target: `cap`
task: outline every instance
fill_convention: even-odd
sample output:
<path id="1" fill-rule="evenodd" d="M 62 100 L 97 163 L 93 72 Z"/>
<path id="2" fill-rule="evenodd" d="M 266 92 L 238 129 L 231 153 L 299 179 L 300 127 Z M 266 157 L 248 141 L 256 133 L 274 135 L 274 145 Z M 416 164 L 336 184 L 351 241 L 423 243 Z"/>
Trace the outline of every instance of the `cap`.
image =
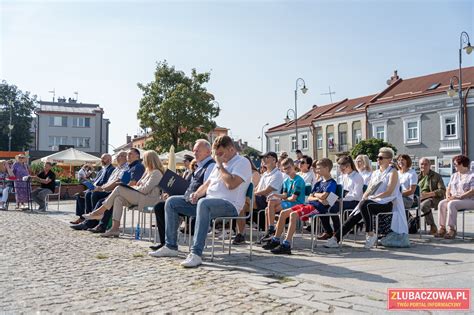
<path id="1" fill-rule="evenodd" d="M 194 157 L 188 154 L 186 154 L 185 153 L 184 158 L 183 160 L 191 162 L 194 158 Z"/>
<path id="2" fill-rule="evenodd" d="M 273 157 L 277 162 L 278 158 L 278 157 L 276 153 L 275 152 L 271 152 L 272 151 L 265 153 L 266 154 L 260 156 L 261 158 L 268 157 L 268 156 Z"/>

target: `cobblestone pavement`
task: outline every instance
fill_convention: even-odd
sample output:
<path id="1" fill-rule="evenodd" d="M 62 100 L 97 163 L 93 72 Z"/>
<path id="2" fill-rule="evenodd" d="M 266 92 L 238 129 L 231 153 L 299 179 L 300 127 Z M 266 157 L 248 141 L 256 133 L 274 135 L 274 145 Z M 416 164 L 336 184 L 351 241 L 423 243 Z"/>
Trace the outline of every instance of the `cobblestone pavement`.
<path id="1" fill-rule="evenodd" d="M 49 312 L 175 312 L 278 313 L 384 313 L 387 305 L 386 290 L 392 287 L 410 288 L 437 287 L 473 288 L 474 271 L 473 212 L 466 216 L 467 239 L 451 241 L 434 239 L 430 236 L 411 236 L 412 247 L 408 249 L 374 249 L 369 251 L 362 249 L 362 243 L 345 242 L 343 249 L 324 249 L 319 241 L 315 253 L 310 253 L 308 237 L 295 239 L 295 249 L 293 256 L 275 256 L 254 246 L 254 260 L 248 261 L 248 247 L 234 247 L 232 256 L 217 249 L 215 263 L 209 262 L 209 248 L 205 254 L 205 264 L 197 269 L 185 269 L 179 266 L 188 246 L 179 247 L 184 252 L 179 259 L 171 258 L 158 259 L 147 256 L 149 242 L 132 240 L 128 238 L 104 239 L 88 232 L 70 230 L 67 222 L 75 217 L 73 213 L 74 203 L 65 201 L 61 205 L 61 212 L 52 211 L 45 215 L 0 210 L 0 238 L 2 242 L 0 254 L 0 313 L 12 313 L 40 311 Z"/>
<path id="2" fill-rule="evenodd" d="M 262 293 L 239 280 L 234 271 L 201 268 L 195 269 L 185 269 L 179 266 L 180 259 L 170 258 L 158 259 L 147 256 L 146 246 L 136 246 L 133 241 L 117 239 L 104 239 L 90 233 L 73 231 L 65 224 L 47 215 L 22 213 L 15 211 L 0 211 L 1 228 L 0 235 L 2 246 L 0 257 L 0 312 L 10 313 L 39 311 L 44 312 L 168 312 L 254 312 L 258 313 L 275 312 L 285 313 L 292 312 L 305 314 L 315 312 L 316 309 L 288 302 L 280 302 L 278 296 Z M 270 283 L 279 281 L 270 279 Z"/>

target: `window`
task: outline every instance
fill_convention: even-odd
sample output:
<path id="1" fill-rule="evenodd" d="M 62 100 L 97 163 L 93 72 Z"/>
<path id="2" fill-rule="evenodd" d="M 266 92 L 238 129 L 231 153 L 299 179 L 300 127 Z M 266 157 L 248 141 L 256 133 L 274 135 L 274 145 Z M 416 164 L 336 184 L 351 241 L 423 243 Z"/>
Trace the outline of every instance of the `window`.
<path id="1" fill-rule="evenodd" d="M 421 115 L 416 115 L 418 116 L 404 117 L 402 118 L 403 122 L 404 134 L 404 143 L 407 144 L 420 144 L 421 142 Z"/>
<path id="2" fill-rule="evenodd" d="M 90 127 L 90 118 L 82 117 L 73 117 L 73 127 Z"/>
<path id="3" fill-rule="evenodd" d="M 456 135 L 456 121 L 455 117 L 448 117 L 444 119 L 445 123 L 445 136 L 448 137 L 455 137 Z"/>
<path id="4" fill-rule="evenodd" d="M 339 112 L 345 109 L 347 107 L 345 106 L 339 108 L 334 112 Z"/>
<path id="5" fill-rule="evenodd" d="M 377 126 L 375 130 L 376 130 L 375 135 L 376 138 L 379 139 L 380 139 L 384 140 L 385 138 L 385 130 L 384 126 Z"/>
<path id="6" fill-rule="evenodd" d="M 345 132 L 339 132 L 339 144 L 342 145 L 346 145 L 347 143 L 347 132 L 343 131 Z"/>
<path id="7" fill-rule="evenodd" d="M 317 149 L 322 149 L 323 147 L 323 135 L 320 133 L 318 133 L 317 136 Z"/>
<path id="8" fill-rule="evenodd" d="M 364 102 L 361 103 L 353 107 L 353 109 L 358 109 L 364 105 L 366 103 Z"/>
<path id="9" fill-rule="evenodd" d="M 327 135 L 328 147 L 329 149 L 333 149 L 334 147 L 334 134 L 332 133 L 328 133 Z"/>
<path id="10" fill-rule="evenodd" d="M 275 152 L 279 152 L 280 150 L 279 138 L 275 138 L 274 141 L 274 150 Z"/>
<path id="11" fill-rule="evenodd" d="M 75 147 L 80 148 L 89 148 L 90 142 L 90 138 L 82 137 L 73 137 L 72 139 L 72 143 Z"/>
<path id="12" fill-rule="evenodd" d="M 301 138 L 302 144 L 302 148 L 300 149 L 304 150 L 307 150 L 308 148 L 308 134 L 302 134 Z"/>
<path id="13" fill-rule="evenodd" d="M 438 83 L 436 83 L 432 84 L 430 87 L 429 86 L 427 90 L 434 90 L 440 86 L 442 84 Z"/>
<path id="14" fill-rule="evenodd" d="M 290 138 L 291 146 L 291 150 L 294 151 L 296 150 L 296 136 L 291 136 Z"/>
<path id="15" fill-rule="evenodd" d="M 61 136 L 50 136 L 48 137 L 49 141 L 48 145 L 49 147 L 63 145 L 67 144 L 67 137 Z"/>
<path id="16" fill-rule="evenodd" d="M 59 127 L 67 127 L 67 116 L 50 116 L 49 119 L 49 124 L 50 126 Z"/>
<path id="17" fill-rule="evenodd" d="M 355 130 L 354 131 L 354 145 L 357 144 L 362 141 L 362 134 L 361 129 L 357 129 Z"/>

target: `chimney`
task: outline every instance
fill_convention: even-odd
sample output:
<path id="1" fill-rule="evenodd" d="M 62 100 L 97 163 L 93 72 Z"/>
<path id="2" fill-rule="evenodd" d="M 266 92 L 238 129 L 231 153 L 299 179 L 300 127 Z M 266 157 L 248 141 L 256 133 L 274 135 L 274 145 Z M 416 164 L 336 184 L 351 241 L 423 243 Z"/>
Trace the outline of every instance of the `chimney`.
<path id="1" fill-rule="evenodd" d="M 399 78 L 397 71 L 398 72 L 397 70 L 394 70 L 394 73 L 386 83 L 388 84 L 386 85 L 390 85 L 397 81 Z"/>
<path id="2" fill-rule="evenodd" d="M 131 136 L 127 135 L 126 136 L 126 144 L 130 143 L 131 141 Z"/>

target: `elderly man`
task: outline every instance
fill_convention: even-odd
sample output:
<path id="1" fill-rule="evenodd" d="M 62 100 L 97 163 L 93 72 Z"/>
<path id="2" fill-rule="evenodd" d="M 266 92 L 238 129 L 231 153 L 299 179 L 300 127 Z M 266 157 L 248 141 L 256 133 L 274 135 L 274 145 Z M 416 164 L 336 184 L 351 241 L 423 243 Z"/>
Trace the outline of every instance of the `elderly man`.
<path id="1" fill-rule="evenodd" d="M 91 193 L 91 197 L 94 210 L 95 209 L 102 204 L 105 199 L 113 190 L 117 186 L 121 183 L 127 184 L 130 178 L 127 172 L 129 170 L 127 162 L 127 152 L 122 151 L 117 155 L 116 160 L 117 166 L 114 170 L 110 176 L 109 180 L 103 186 L 97 186 Z M 111 215 L 106 213 L 102 219 L 105 223 L 98 225 L 99 221 L 95 220 L 86 220 L 78 224 L 71 225 L 71 228 L 78 230 L 82 230 L 91 229 L 98 226 L 94 231 L 98 233 L 99 232 L 104 232 Z"/>
<path id="2" fill-rule="evenodd" d="M 424 157 L 419 160 L 420 169 L 420 173 L 418 177 L 418 185 L 420 188 L 420 200 L 421 198 L 420 208 L 425 216 L 426 225 L 430 225 L 430 234 L 434 236 L 437 232 L 437 227 L 434 221 L 432 210 L 437 208 L 440 201 L 445 197 L 446 189 L 442 177 L 431 169 L 431 164 L 429 159 Z"/>
<path id="3" fill-rule="evenodd" d="M 214 218 L 222 216 L 238 216 L 244 205 L 248 186 L 251 182 L 251 166 L 249 160 L 237 154 L 237 152 L 232 139 L 227 136 L 220 136 L 213 142 L 213 149 L 215 153 L 216 165 L 210 175 L 208 180 L 193 193 L 188 197 L 192 204 L 196 204 L 195 210 L 190 207 L 173 208 L 169 207 L 167 202 L 165 206 L 166 226 L 166 245 L 150 255 L 157 257 L 173 257 L 178 255 L 177 236 L 178 213 L 182 213 L 186 215 L 196 216 L 196 230 L 194 236 L 191 252 L 181 264 L 184 267 L 196 267 L 202 264 L 202 256 L 210 222 Z"/>
<path id="4" fill-rule="evenodd" d="M 91 212 L 93 208 L 92 199 L 92 190 L 86 190 L 84 196 L 85 197 L 77 196 L 76 203 L 76 215 L 80 217 L 76 220 L 69 223 L 73 224 L 78 224 L 84 221 L 83 214 Z M 94 186 L 101 186 L 105 184 L 108 180 L 114 169 L 115 169 L 111 163 L 112 159 L 111 154 L 102 154 L 101 159 L 102 168 L 99 172 L 94 182 Z"/>
<path id="5" fill-rule="evenodd" d="M 211 144 L 206 140 L 200 139 L 194 144 L 193 151 L 198 167 L 191 175 L 190 184 L 184 196 L 171 196 L 166 201 L 166 207 L 170 208 L 170 211 L 181 213 L 180 208 L 185 207 L 195 212 L 196 208 L 196 205 L 189 202 L 189 196 L 193 193 L 205 182 L 206 182 L 215 165 L 215 161 L 211 158 Z M 160 240 L 161 244 L 149 246 L 153 250 L 157 250 L 164 246 L 165 242 L 165 201 L 160 201 L 154 208 Z"/>
<path id="6" fill-rule="evenodd" d="M 32 200 L 39 204 L 39 208 L 34 212 L 41 213 L 46 212 L 45 203 L 45 199 L 48 194 L 54 193 L 55 189 L 55 183 L 56 177 L 55 172 L 51 171 L 52 165 L 49 161 L 44 164 L 44 170 L 36 176 L 32 176 L 31 178 L 40 182 L 41 183 L 41 187 L 32 192 Z"/>

